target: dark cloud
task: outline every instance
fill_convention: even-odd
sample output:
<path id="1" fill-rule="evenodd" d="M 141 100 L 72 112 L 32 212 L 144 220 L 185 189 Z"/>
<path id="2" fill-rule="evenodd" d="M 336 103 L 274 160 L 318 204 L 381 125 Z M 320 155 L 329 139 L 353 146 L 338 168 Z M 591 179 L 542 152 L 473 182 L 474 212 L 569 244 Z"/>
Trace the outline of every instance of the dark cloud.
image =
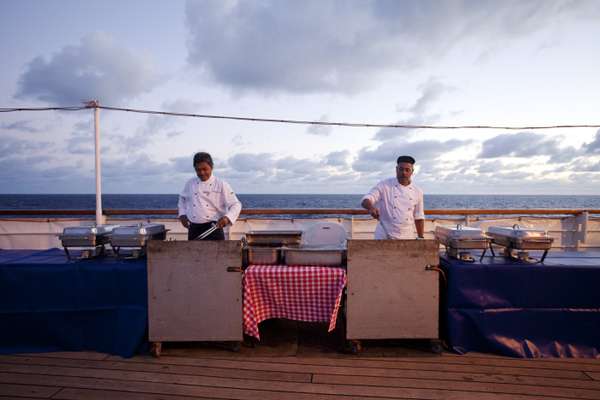
<path id="1" fill-rule="evenodd" d="M 152 70 L 150 62 L 140 55 L 122 47 L 108 35 L 100 33 L 84 36 L 80 45 L 64 47 L 47 60 L 39 56 L 29 62 L 19 80 L 16 98 L 31 98 L 58 105 L 77 105 L 86 100 L 97 99 L 104 104 L 115 105 L 153 89 L 159 81 L 158 75 Z"/>
<path id="2" fill-rule="evenodd" d="M 477 37 L 482 45 L 473 51 L 484 51 L 486 43 L 512 40 L 574 16 L 581 17 L 598 8 L 595 2 L 571 2 L 567 8 L 562 2 L 508 0 L 499 2 L 491 0 L 473 1 L 371 1 L 351 2 L 335 0 L 280 1 L 272 0 L 257 2 L 207 0 L 187 3 L 186 20 L 190 34 L 188 62 L 212 75 L 217 81 L 234 88 L 307 92 L 355 92 L 376 85 L 385 72 L 413 70 L 429 62 L 434 62 L 466 38 Z M 420 108 L 418 101 L 414 107 Z"/>
<path id="3" fill-rule="evenodd" d="M 0 159 L 12 159 L 16 157 L 21 158 L 28 157 L 29 155 L 36 154 L 52 149 L 53 144 L 49 142 L 26 140 L 9 137 L 4 137 L 2 141 L 0 141 Z"/>
<path id="4" fill-rule="evenodd" d="M 406 137 L 410 133 L 419 129 L 417 128 L 382 128 L 374 135 L 373 139 L 380 141 L 385 141 L 396 138 Z M 431 125 L 438 121 L 440 117 L 439 115 L 415 115 L 406 120 L 402 120 L 395 123 L 398 125 Z"/>
<path id="5" fill-rule="evenodd" d="M 452 87 L 445 85 L 438 79 L 432 77 L 425 83 L 419 86 L 419 88 L 422 92 L 419 98 L 415 102 L 415 104 L 408 109 L 413 113 L 419 115 L 424 113 L 430 106 L 434 102 L 441 97 L 442 93 L 454 90 Z"/>
<path id="6" fill-rule="evenodd" d="M 270 174 L 275 164 L 275 162 L 272 155 L 268 153 L 250 154 L 252 153 L 239 153 L 228 159 L 228 165 L 234 170 L 242 172 L 261 172 Z"/>
<path id="7" fill-rule="evenodd" d="M 357 160 L 352 165 L 353 169 L 357 171 L 365 172 L 381 170 L 385 166 L 394 166 L 398 156 L 404 154 L 413 156 L 417 160 L 417 165 L 428 160 L 433 160 L 441 156 L 446 153 L 467 145 L 472 142 L 469 140 L 450 140 L 446 141 L 424 140 L 411 142 L 406 141 L 392 142 L 385 142 L 373 150 L 363 149 L 359 152 Z"/>
<path id="8" fill-rule="evenodd" d="M 559 163 L 570 162 L 573 158 L 582 154 L 581 150 L 576 149 L 573 147 L 561 147 L 561 138 L 553 137 L 548 137 L 544 135 L 531 132 L 521 132 L 517 133 L 501 134 L 483 142 L 482 146 L 482 150 L 478 157 L 483 158 L 512 157 L 522 157 L 526 158 L 536 156 L 550 156 L 550 161 Z"/>
<path id="9" fill-rule="evenodd" d="M 584 149 L 586 153 L 591 154 L 600 154 L 600 128 L 596 133 L 593 141 L 584 145 Z"/>
<path id="10" fill-rule="evenodd" d="M 31 121 L 22 120 L 9 123 L 4 123 L 0 124 L 0 129 L 11 131 L 11 130 L 21 132 L 33 133 L 37 133 L 41 131 L 40 129 L 33 126 Z"/>
<path id="11" fill-rule="evenodd" d="M 333 152 L 328 153 L 325 157 L 324 163 L 327 165 L 337 167 L 348 167 L 348 159 L 351 153 L 347 150 L 343 151 L 339 151 Z"/>

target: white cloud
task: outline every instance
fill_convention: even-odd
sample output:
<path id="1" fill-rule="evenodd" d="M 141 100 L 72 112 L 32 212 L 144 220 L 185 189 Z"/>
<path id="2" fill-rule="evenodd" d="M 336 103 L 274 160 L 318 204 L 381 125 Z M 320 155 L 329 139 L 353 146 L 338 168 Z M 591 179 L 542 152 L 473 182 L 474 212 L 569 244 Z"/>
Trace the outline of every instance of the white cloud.
<path id="1" fill-rule="evenodd" d="M 486 42 L 499 42 L 517 39 L 572 16 L 583 17 L 597 11 L 597 3 L 531 0 L 526 2 L 517 0 L 505 1 L 369 1 L 353 2 L 334 0 L 308 0 L 300 2 L 264 1 L 259 2 L 207 0 L 187 3 L 186 20 L 190 34 L 188 63 L 208 73 L 218 82 L 237 89 L 278 90 L 296 92 L 336 92 L 351 93 L 370 88 L 378 83 L 385 72 L 414 70 L 423 65 L 440 59 L 452 48 L 470 38 L 478 38 L 470 42 L 480 51 L 484 51 Z M 417 102 L 414 107 L 417 111 L 421 105 Z"/>
<path id="2" fill-rule="evenodd" d="M 131 99 L 150 91 L 160 82 L 159 76 L 152 68 L 152 63 L 146 57 L 122 47 L 109 34 L 95 33 L 84 37 L 79 45 L 64 47 L 47 60 L 40 56 L 36 57 L 27 64 L 25 72 L 20 76 L 16 98 L 31 98 L 52 104 L 65 105 L 77 105 L 86 100 L 97 99 L 101 104 L 116 105 L 127 99 Z"/>
<path id="3" fill-rule="evenodd" d="M 575 157 L 581 155 L 582 151 L 573 147 L 561 147 L 561 138 L 557 137 L 550 137 L 532 132 L 521 132 L 515 133 L 501 134 L 483 142 L 482 146 L 482 150 L 479 157 L 484 158 L 511 157 L 520 157 L 529 158 L 535 156 L 550 156 L 550 161 L 555 162 L 562 163 L 571 161 Z"/>

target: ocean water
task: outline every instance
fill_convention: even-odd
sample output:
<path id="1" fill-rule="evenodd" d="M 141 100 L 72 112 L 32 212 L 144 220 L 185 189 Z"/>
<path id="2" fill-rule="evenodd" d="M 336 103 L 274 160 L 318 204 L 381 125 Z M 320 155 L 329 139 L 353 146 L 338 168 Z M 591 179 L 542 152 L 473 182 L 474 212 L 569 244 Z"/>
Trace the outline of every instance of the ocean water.
<path id="1" fill-rule="evenodd" d="M 569 196 L 563 195 L 429 195 L 425 194 L 425 209 L 574 209 L 600 209 L 600 196 L 596 195 Z M 264 208 L 269 209 L 300 208 L 359 209 L 362 195 L 356 194 L 237 194 L 245 209 Z M 0 210 L 55 210 L 59 209 L 78 210 L 95 210 L 95 194 L 0 194 Z M 103 209 L 175 209 L 177 205 L 177 194 L 103 194 L 102 199 Z"/>

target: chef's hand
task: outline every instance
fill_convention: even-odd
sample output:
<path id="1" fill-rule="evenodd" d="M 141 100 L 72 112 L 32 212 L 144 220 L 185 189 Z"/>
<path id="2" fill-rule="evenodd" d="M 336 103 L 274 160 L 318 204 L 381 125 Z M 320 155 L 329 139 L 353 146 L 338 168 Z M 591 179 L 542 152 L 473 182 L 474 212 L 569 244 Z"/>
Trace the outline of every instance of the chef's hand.
<path id="1" fill-rule="evenodd" d="M 179 218 L 181 223 L 185 228 L 189 228 L 190 224 L 190 222 L 186 215 L 181 215 Z"/>
<path id="2" fill-rule="evenodd" d="M 229 224 L 230 224 L 230 221 L 228 217 L 227 216 L 223 216 L 225 217 L 220 218 L 217 223 L 217 227 L 219 228 L 223 228 Z"/>
<path id="3" fill-rule="evenodd" d="M 372 207 L 368 210 L 370 214 L 374 219 L 379 219 L 380 215 L 378 208 L 374 207 Z"/>

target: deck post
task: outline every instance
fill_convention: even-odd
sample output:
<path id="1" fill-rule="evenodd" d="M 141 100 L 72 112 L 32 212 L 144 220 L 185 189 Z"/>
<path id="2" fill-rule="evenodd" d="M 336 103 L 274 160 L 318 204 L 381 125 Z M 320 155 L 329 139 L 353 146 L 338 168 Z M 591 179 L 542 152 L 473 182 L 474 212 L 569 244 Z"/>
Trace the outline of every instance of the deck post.
<path id="1" fill-rule="evenodd" d="M 96 194 L 96 225 L 100 225 L 104 223 L 104 218 L 102 214 L 101 180 L 101 173 L 100 150 L 100 138 L 99 115 L 99 110 L 98 106 L 99 104 L 97 100 L 93 100 L 89 102 L 88 101 L 88 105 L 94 108 L 94 120 L 95 142 L 95 172 Z"/>
<path id="2" fill-rule="evenodd" d="M 587 210 L 585 210 L 575 216 L 575 225 L 577 229 L 577 237 L 575 240 L 575 246 L 578 250 L 581 244 L 585 244 L 587 239 L 587 229 L 589 214 Z"/>

